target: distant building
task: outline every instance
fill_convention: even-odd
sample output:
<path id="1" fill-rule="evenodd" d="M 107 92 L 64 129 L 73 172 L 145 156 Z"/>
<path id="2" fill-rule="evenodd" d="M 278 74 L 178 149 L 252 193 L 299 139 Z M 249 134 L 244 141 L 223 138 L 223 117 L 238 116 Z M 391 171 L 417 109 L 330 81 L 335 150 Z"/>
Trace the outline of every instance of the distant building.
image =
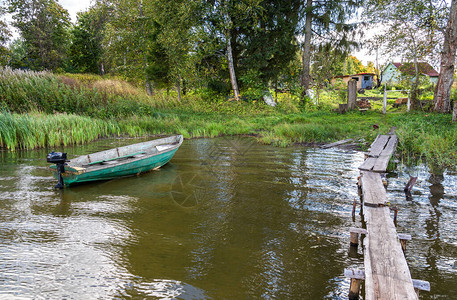
<path id="1" fill-rule="evenodd" d="M 415 80 L 415 68 L 414 63 L 395 63 L 393 62 L 388 64 L 382 73 L 382 77 L 381 84 L 388 83 L 398 83 L 402 75 L 413 76 L 412 80 Z M 427 62 L 418 62 L 418 69 L 420 76 L 428 76 L 431 82 L 436 84 L 438 80 L 439 73 Z"/>
<path id="2" fill-rule="evenodd" d="M 354 79 L 357 81 L 357 89 L 369 89 L 373 88 L 373 79 L 374 73 L 361 73 L 357 74 L 349 75 L 338 76 L 332 77 L 330 81 L 333 86 L 339 78 L 340 79 L 341 79 L 347 84 L 349 80 Z"/>

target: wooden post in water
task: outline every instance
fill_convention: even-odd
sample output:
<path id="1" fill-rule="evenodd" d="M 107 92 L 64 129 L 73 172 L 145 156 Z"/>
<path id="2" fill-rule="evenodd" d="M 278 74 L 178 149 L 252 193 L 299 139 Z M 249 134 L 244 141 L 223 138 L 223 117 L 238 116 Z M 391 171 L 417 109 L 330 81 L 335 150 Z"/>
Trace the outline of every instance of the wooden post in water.
<path id="1" fill-rule="evenodd" d="M 352 79 L 348 81 L 348 93 L 347 98 L 348 110 L 352 110 L 356 108 L 357 90 L 357 81 L 356 81 Z"/>
<path id="2" fill-rule="evenodd" d="M 344 276 L 351 279 L 349 294 L 348 295 L 349 300 L 355 300 L 359 299 L 359 295 L 361 283 L 361 281 L 365 279 L 365 274 L 363 270 L 351 269 L 345 269 L 344 272 Z"/>
<path id="3" fill-rule="evenodd" d="M 359 293 L 361 284 L 361 280 L 353 278 L 351 278 L 351 281 L 349 294 L 348 296 L 349 300 L 355 300 L 359 299 Z"/>
<path id="4" fill-rule="evenodd" d="M 407 251 L 406 250 L 406 247 L 407 241 L 412 240 L 411 235 L 407 234 L 398 234 L 398 237 L 400 241 L 403 252 Z"/>
<path id="5" fill-rule="evenodd" d="M 367 234 L 367 230 L 362 228 L 357 228 L 351 227 L 350 230 L 350 245 L 353 247 L 357 247 L 359 242 L 359 234 Z"/>

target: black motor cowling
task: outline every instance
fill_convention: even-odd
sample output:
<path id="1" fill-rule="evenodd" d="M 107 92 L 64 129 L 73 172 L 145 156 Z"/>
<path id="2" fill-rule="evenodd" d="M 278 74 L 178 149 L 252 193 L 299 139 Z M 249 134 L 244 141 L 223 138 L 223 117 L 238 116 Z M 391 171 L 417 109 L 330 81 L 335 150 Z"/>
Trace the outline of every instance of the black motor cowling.
<path id="1" fill-rule="evenodd" d="M 61 163 L 64 164 L 67 160 L 67 153 L 57 152 L 52 152 L 47 155 L 47 162 L 49 163 L 53 163 L 57 164 Z"/>
<path id="2" fill-rule="evenodd" d="M 62 173 L 66 172 L 64 167 L 67 161 L 67 153 L 57 152 L 52 152 L 47 155 L 47 162 L 56 164 L 58 175 L 58 179 L 59 181 L 55 188 L 59 189 L 63 189 L 64 185 L 63 182 Z"/>

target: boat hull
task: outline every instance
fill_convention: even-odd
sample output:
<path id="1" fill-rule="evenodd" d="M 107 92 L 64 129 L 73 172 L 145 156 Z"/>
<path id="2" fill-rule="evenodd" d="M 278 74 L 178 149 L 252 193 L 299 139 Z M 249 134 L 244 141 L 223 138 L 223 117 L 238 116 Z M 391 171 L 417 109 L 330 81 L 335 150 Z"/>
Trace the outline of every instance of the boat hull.
<path id="1" fill-rule="evenodd" d="M 63 184 L 66 186 L 89 182 L 106 180 L 135 175 L 161 167 L 170 161 L 178 149 L 182 142 L 182 136 L 177 136 L 173 138 L 166 138 L 149 142 L 137 144 L 115 149 L 79 157 L 71 161 L 64 166 L 65 170 L 62 174 Z M 103 158 L 99 161 L 86 163 L 90 156 L 94 157 Z M 56 166 L 51 166 L 55 179 L 59 177 Z M 128 151 L 127 155 L 119 155 L 123 151 Z M 109 156 L 114 152 L 118 155 L 113 157 Z M 86 162 L 81 167 L 81 161 Z M 150 151 L 152 146 L 155 151 Z"/>
<path id="2" fill-rule="evenodd" d="M 85 182 L 107 180 L 128 176 L 136 175 L 145 172 L 158 168 L 169 162 L 177 150 L 177 149 L 171 151 L 146 158 L 103 169 L 86 172 L 78 174 L 78 172 L 73 172 L 69 171 L 62 174 L 64 183 L 67 186 Z M 54 177 L 58 180 L 58 174 L 54 171 Z"/>

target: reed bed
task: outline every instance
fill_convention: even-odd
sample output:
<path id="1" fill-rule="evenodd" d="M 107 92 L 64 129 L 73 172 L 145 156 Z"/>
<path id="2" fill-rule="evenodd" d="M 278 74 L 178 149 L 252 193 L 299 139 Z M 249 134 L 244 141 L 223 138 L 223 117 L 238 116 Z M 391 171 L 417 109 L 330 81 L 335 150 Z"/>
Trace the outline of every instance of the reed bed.
<path id="1" fill-rule="evenodd" d="M 136 115 L 151 115 L 155 112 L 154 107 L 150 105 L 148 97 L 132 92 L 133 88 L 126 84 L 121 85 L 112 80 L 103 85 L 95 82 L 94 86 L 88 86 L 73 78 L 55 75 L 50 73 L 15 70 L 0 67 L 0 109 L 7 109 L 12 112 L 23 113 L 38 111 L 49 114 L 62 113 L 85 115 L 101 119 L 118 118 Z"/>
<path id="2" fill-rule="evenodd" d="M 35 148 L 86 143 L 97 139 L 101 137 L 120 135 L 120 128 L 115 122 L 95 119 L 88 117 L 66 114 L 58 114 L 48 115 L 39 113 L 21 114 L 2 112 L 0 115 L 0 147 L 6 148 L 10 150 L 21 149 L 31 149 Z"/>

